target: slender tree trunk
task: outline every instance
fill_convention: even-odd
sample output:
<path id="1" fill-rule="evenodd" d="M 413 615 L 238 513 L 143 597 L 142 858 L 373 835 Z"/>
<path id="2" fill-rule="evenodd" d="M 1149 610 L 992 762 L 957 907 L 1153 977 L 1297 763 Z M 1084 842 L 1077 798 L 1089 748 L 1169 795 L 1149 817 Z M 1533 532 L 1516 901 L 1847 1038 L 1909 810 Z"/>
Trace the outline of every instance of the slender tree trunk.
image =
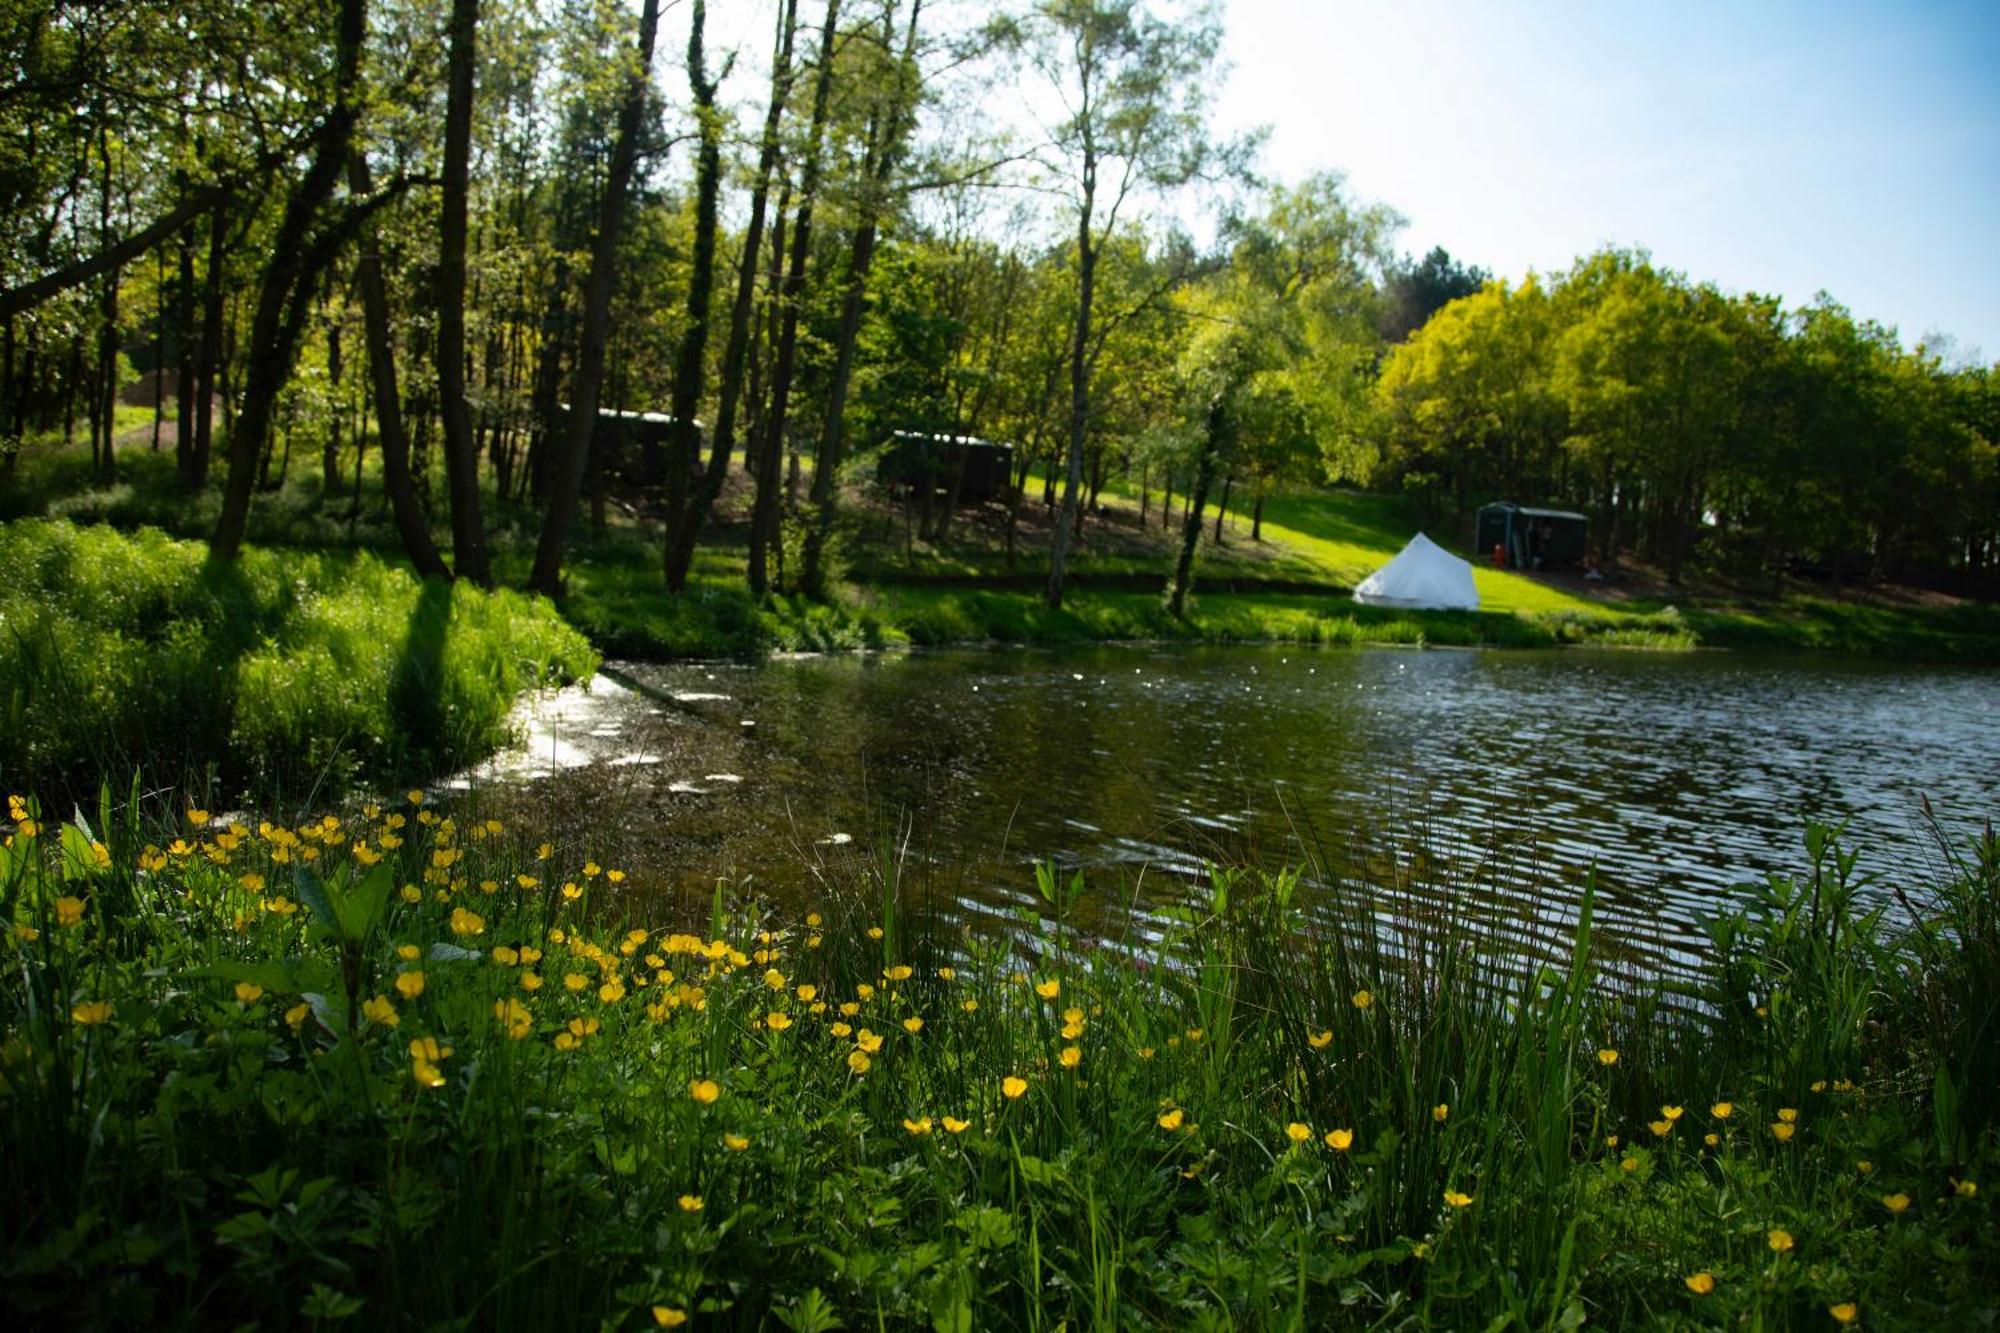
<path id="1" fill-rule="evenodd" d="M 1060 514 L 1054 526 L 1049 575 L 1045 596 L 1047 606 L 1057 610 L 1062 604 L 1067 561 L 1073 531 L 1079 519 L 1078 503 L 1083 474 L 1083 454 L 1088 421 L 1089 343 L 1097 254 L 1091 227 L 1096 183 L 1096 158 L 1086 150 L 1083 199 L 1078 221 L 1078 302 L 1070 360 L 1071 402 L 1068 431 L 1067 470 Z"/>
<path id="2" fill-rule="evenodd" d="M 1202 512 L 1213 478 L 1227 425 L 1223 395 L 1218 395 L 1209 406 L 1202 448 L 1198 456 L 1194 486 L 1183 527 L 1181 547 L 1168 599 L 1168 611 L 1177 619 L 1184 619 L 1184 606 L 1202 526 Z"/>
<path id="3" fill-rule="evenodd" d="M 203 312 L 196 366 L 194 441 L 180 475 L 184 485 L 192 491 L 206 487 L 212 454 L 214 402 L 223 345 L 225 306 L 224 292 L 229 196 L 225 196 L 211 212 L 204 286 Z"/>
<path id="4" fill-rule="evenodd" d="M 477 458 L 468 403 L 465 366 L 465 315 L 467 208 L 479 0 L 452 0 L 449 24 L 448 83 L 440 219 L 440 247 L 436 290 L 438 306 L 436 360 L 455 565 L 458 575 L 484 586 L 492 583 L 484 535 Z"/>
<path id="5" fill-rule="evenodd" d="M 699 462 L 700 441 L 696 418 L 703 387 L 715 261 L 722 124 L 715 107 L 717 85 L 706 76 L 703 43 L 706 7 L 704 0 L 694 0 L 687 56 L 688 77 L 700 134 L 696 174 L 696 212 L 691 274 L 686 304 L 687 325 L 677 352 L 670 409 L 672 446 L 668 452 L 665 503 L 665 533 L 662 553 L 664 578 L 669 591 L 679 591 L 685 580 L 685 568 L 676 568 L 676 556 L 685 529 L 698 527 L 705 502 L 690 503 L 690 474 Z"/>
<path id="6" fill-rule="evenodd" d="M 1261 524 L 1265 498 L 1261 487 L 1253 501 L 1253 522 L 1252 539 L 1253 543 L 1262 543 Z"/>
<path id="7" fill-rule="evenodd" d="M 177 474 L 184 481 L 189 477 L 191 452 L 194 446 L 195 394 L 198 388 L 196 371 L 199 337 L 196 321 L 194 245 L 193 223 L 179 233 L 175 325 L 177 332 L 177 364 L 175 457 Z"/>
<path id="8" fill-rule="evenodd" d="M 559 594 L 567 540 L 588 466 L 604 370 L 616 251 L 648 97 L 653 50 L 658 26 L 659 0 L 644 0 L 637 43 L 637 61 L 628 76 L 612 153 L 586 292 L 580 357 L 575 374 L 565 452 L 541 532 L 529 588 L 552 597 Z"/>
<path id="9" fill-rule="evenodd" d="M 98 476 L 104 482 L 114 481 L 116 473 L 114 443 L 118 382 L 118 289 L 123 267 L 115 265 L 106 274 L 101 292 L 98 361 L 98 397 L 93 403 L 93 438 L 102 437 L 102 451 L 98 461 Z M 100 132 L 99 145 L 102 169 L 102 189 L 100 213 L 100 236 L 107 249 L 110 245 L 110 225 L 113 176 L 107 130 Z"/>
<path id="10" fill-rule="evenodd" d="M 668 555 L 667 582 L 670 592 L 685 589 L 698 534 L 723 486 L 735 440 L 738 400 L 743 387 L 770 183 L 780 150 L 779 131 L 790 88 L 798 0 L 788 0 L 781 10 L 773 61 L 771 92 L 760 145 L 758 169 L 720 372 L 719 402 L 707 466 L 690 499 L 686 518 L 674 534 Z"/>
<path id="11" fill-rule="evenodd" d="M 307 240 L 319 210 L 333 191 L 345 162 L 356 116 L 355 98 L 366 25 L 365 0 L 341 0 L 338 23 L 335 103 L 320 127 L 311 164 L 290 196 L 262 280 L 249 353 L 243 407 L 230 438 L 229 465 L 223 505 L 210 546 L 212 559 L 232 561 L 239 553 L 247 526 L 257 459 L 268 436 L 280 389 L 290 370 L 315 274 L 311 264 L 332 258 L 321 246 L 308 248 Z"/>
<path id="12" fill-rule="evenodd" d="M 751 540 L 749 582 L 752 592 L 760 596 L 769 590 L 769 549 L 775 543 L 782 446 L 797 352 L 797 335 L 810 243 L 813 212 L 821 167 L 821 157 L 832 77 L 832 52 L 841 0 L 828 0 L 822 27 L 810 133 L 800 186 L 800 201 L 792 228 L 791 258 L 783 290 L 783 317 L 772 380 L 771 401 L 761 442 Z"/>
<path id="13" fill-rule="evenodd" d="M 452 577 L 432 538 L 412 482 L 409 444 L 402 415 L 389 307 L 376 238 L 372 231 L 365 235 L 357 266 L 357 280 L 361 289 L 372 393 L 376 409 L 377 431 L 382 453 L 384 486 L 404 550 L 421 577 Z M 348 168 L 349 185 L 356 193 L 370 192 L 369 170 L 360 152 L 351 156 Z M 359 504 L 358 472 L 355 504 Z"/>
<path id="14" fill-rule="evenodd" d="M 1224 546 L 1224 523 L 1230 500 L 1233 483 L 1233 476 L 1225 476 L 1222 493 L 1215 522 L 1213 542 L 1219 547 Z"/>

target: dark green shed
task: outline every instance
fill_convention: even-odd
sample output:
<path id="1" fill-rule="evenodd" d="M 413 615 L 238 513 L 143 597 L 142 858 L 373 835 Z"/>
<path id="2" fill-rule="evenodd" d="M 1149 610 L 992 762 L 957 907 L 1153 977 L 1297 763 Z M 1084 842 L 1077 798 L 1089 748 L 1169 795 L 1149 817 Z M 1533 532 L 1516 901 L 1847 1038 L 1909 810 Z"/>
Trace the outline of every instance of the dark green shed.
<path id="1" fill-rule="evenodd" d="M 1554 570 L 1575 567 L 1585 560 L 1589 519 L 1581 513 L 1523 506 L 1510 502 L 1495 502 L 1478 510 L 1474 549 L 1480 559 L 1493 559 L 1496 551 L 1501 554 L 1498 562 L 1509 568 Z"/>

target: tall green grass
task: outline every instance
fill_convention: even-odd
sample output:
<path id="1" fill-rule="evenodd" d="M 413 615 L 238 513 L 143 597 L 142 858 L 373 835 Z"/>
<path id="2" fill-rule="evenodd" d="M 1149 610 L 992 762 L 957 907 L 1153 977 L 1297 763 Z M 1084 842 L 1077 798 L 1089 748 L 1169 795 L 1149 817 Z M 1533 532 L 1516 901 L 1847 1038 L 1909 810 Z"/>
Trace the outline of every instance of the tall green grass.
<path id="1" fill-rule="evenodd" d="M 420 581 L 371 555 L 252 550 L 233 565 L 212 565 L 203 545 L 144 529 L 128 535 L 107 527 L 22 519 L 0 529 L 0 777 L 13 788 L 89 794 L 105 772 L 127 772 L 135 762 L 160 781 L 216 779 L 226 791 L 333 792 L 362 777 L 387 781 L 426 775 L 475 759 L 504 741 L 514 695 L 532 685 L 587 675 L 596 661 L 585 640 L 542 604 L 517 594 Z"/>
<path id="2" fill-rule="evenodd" d="M 0 1200 L 9 1257 L 0 1303 L 34 1322 L 638 1328 L 677 1324 L 804 1329 L 1823 1327 L 1850 1304 L 1874 1327 L 1977 1327 L 2000 1310 L 1991 1186 L 1996 1154 L 1987 1043 L 2000 849 L 1990 835 L 1898 915 L 1885 911 L 1831 831 L 1813 829 L 1804 874 L 1774 881 L 1716 924 L 1714 959 L 1673 987 L 1600 970 L 1588 896 L 1539 963 L 1478 922 L 1474 901 L 1401 891 L 1416 866 L 1392 865 L 1378 884 L 1220 868 L 1144 932 L 1105 940 L 1076 926 L 1091 891 L 1080 874 L 1041 867 L 1019 933 L 972 935 L 917 909 L 893 851 L 827 879 L 823 899 L 783 910 L 726 892 L 674 912 L 590 857 L 588 829 L 506 830 L 477 815 L 400 802 L 285 827 L 186 823 L 151 829 L 107 799 L 91 822 L 58 827 L 25 804 L 0 866 L 9 965 L 0 988 Z"/>

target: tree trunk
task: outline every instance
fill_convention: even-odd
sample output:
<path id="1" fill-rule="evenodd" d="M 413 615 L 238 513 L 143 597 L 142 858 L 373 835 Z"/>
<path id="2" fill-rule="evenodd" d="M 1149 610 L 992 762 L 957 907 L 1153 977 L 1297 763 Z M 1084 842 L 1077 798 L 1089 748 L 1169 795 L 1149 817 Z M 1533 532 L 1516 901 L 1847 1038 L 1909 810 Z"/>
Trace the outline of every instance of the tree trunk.
<path id="1" fill-rule="evenodd" d="M 774 58 L 771 91 L 760 148 L 758 169 L 720 372 L 720 396 L 708 463 L 668 554 L 667 579 L 669 591 L 678 592 L 685 588 L 699 531 L 722 488 L 735 444 L 736 419 L 746 366 L 769 189 L 780 147 L 779 131 L 789 92 L 798 0 L 788 0 L 780 14 Z"/>
<path id="2" fill-rule="evenodd" d="M 193 227 L 191 223 L 179 235 L 175 325 L 177 332 L 176 424 L 175 455 L 177 473 L 184 482 L 189 474 L 191 452 L 194 446 L 194 406 L 197 387 L 197 353 L 199 333 L 196 323 L 194 244 Z"/>
<path id="3" fill-rule="evenodd" d="M 769 590 L 769 551 L 775 543 L 782 446 L 796 361 L 798 329 L 832 77 L 832 51 L 841 0 L 828 0 L 822 30 L 810 133 L 800 187 L 800 201 L 792 229 L 790 262 L 783 290 L 783 318 L 772 379 L 771 400 L 760 446 L 749 568 L 749 586 L 760 597 Z"/>
<path id="4" fill-rule="evenodd" d="M 421 577 L 452 577 L 432 538 L 412 482 L 409 444 L 402 415 L 389 308 L 376 239 L 372 232 L 365 235 L 357 265 L 357 280 L 361 289 L 371 386 L 376 408 L 377 432 L 382 453 L 384 486 L 403 548 Z M 347 170 L 351 188 L 359 194 L 370 191 L 369 168 L 359 152 L 353 154 Z M 359 504 L 358 480 L 355 501 Z"/>
<path id="5" fill-rule="evenodd" d="M 1265 497 L 1261 489 L 1261 487 L 1253 502 L 1253 522 L 1252 539 L 1253 543 L 1262 543 L 1261 528 L 1262 514 L 1264 506 Z"/>
<path id="6" fill-rule="evenodd" d="M 1088 421 L 1089 341 L 1097 255 L 1091 230 L 1096 180 L 1096 159 L 1086 147 L 1083 202 L 1078 221 L 1078 271 L 1079 291 L 1070 361 L 1071 403 L 1068 432 L 1067 473 L 1060 514 L 1054 526 L 1049 576 L 1045 596 L 1047 607 L 1058 610 L 1062 603 L 1067 558 L 1074 528 L 1078 520 L 1078 494 L 1082 481 L 1084 444 Z"/>
<path id="7" fill-rule="evenodd" d="M 322 492 L 327 497 L 337 495 L 341 487 L 341 479 L 338 468 L 339 460 L 341 416 L 339 392 L 344 370 L 338 320 L 329 319 L 327 331 L 328 377 L 331 397 L 327 439 L 322 451 Z"/>
<path id="8" fill-rule="evenodd" d="M 310 264 L 320 256 L 308 253 L 307 238 L 320 208 L 331 194 L 346 160 L 356 114 L 355 97 L 365 31 L 365 0 L 341 0 L 338 24 L 335 103 L 320 127 L 312 162 L 290 196 L 262 280 L 248 359 L 243 406 L 231 434 L 224 502 L 210 546 L 213 560 L 232 561 L 240 552 L 248 520 L 256 462 L 269 433 L 279 393 L 291 368 L 305 303 L 309 301 L 314 275 Z"/>
<path id="9" fill-rule="evenodd" d="M 467 208 L 479 0 L 452 0 L 449 24 L 448 83 L 440 217 L 440 246 L 437 280 L 438 323 L 435 349 L 455 567 L 459 576 L 488 587 L 491 577 L 484 535 L 477 455 L 467 398 L 465 340 Z"/>
<path id="10" fill-rule="evenodd" d="M 696 176 L 696 212 L 690 283 L 686 303 L 687 325 L 677 353 L 670 408 L 672 440 L 667 463 L 663 575 L 669 591 L 679 591 L 685 580 L 686 566 L 677 567 L 677 554 L 685 530 L 698 527 L 707 503 L 690 496 L 689 476 L 699 459 L 699 434 L 695 419 L 701 397 L 708 339 L 716 241 L 722 123 L 715 109 L 716 84 L 706 76 L 703 45 L 705 0 L 694 0 L 687 56 L 688 75 L 700 134 Z"/>
<path id="11" fill-rule="evenodd" d="M 1168 610 L 1175 619 L 1184 619 L 1184 606 L 1202 526 L 1202 514 L 1226 427 L 1226 413 L 1223 397 L 1219 395 L 1210 403 L 1202 448 L 1198 457 L 1194 487 L 1183 526 L 1181 546 L 1169 595 Z"/>
<path id="12" fill-rule="evenodd" d="M 1224 546 L 1224 522 L 1227 512 L 1233 485 L 1233 476 L 1226 476 L 1215 522 L 1213 542 L 1219 547 Z"/>
<path id="13" fill-rule="evenodd" d="M 179 476 L 189 490 L 200 490 L 206 486 L 212 454 L 214 396 L 222 350 L 225 308 L 224 289 L 229 197 L 225 196 L 211 211 L 204 287 L 203 312 L 195 374 L 194 441 Z"/>
<path id="14" fill-rule="evenodd" d="M 653 50 L 658 26 L 659 0 L 644 0 L 638 36 L 636 64 L 628 75 L 604 193 L 586 293 L 581 348 L 574 380 L 565 451 L 540 536 L 528 588 L 552 597 L 559 594 L 567 540 L 588 466 L 604 369 L 616 251 L 646 103 Z"/>

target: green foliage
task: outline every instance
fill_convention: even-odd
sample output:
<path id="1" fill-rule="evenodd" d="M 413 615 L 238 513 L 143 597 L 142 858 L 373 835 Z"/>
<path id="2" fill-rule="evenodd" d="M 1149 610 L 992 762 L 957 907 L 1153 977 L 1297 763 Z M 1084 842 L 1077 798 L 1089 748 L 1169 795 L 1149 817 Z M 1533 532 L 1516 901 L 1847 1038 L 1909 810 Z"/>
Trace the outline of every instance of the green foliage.
<path id="1" fill-rule="evenodd" d="M 1636 982 L 1599 971 L 1589 887 L 1559 938 L 1527 956 L 1477 910 L 1477 883 L 1413 884 L 1420 862 L 1376 862 L 1370 878 L 1217 868 L 1120 940 L 1096 941 L 1069 924 L 1094 887 L 1075 869 L 1037 868 L 1041 901 L 1010 938 L 966 933 L 903 902 L 893 856 L 788 911 L 718 894 L 714 921 L 668 920 L 589 858 L 586 829 L 528 853 L 475 810 L 373 804 L 292 827 L 187 821 L 152 829 L 106 796 L 95 823 L 47 824 L 33 800 L 12 802 L 0 867 L 0 1196 L 10 1257 L 0 1305 L 36 1325 L 159 1321 L 196 1287 L 204 1322 L 278 1324 L 364 1315 L 400 1326 L 649 1327 L 682 1314 L 712 1326 L 1010 1328 L 1076 1326 L 1815 1327 L 1849 1301 L 1876 1327 L 1975 1326 L 2000 1312 L 1991 1109 L 1959 1094 L 1989 1076 L 2000 849 L 1989 837 L 1891 919 L 1830 830 L 1808 830 L 1808 870 L 1715 922 L 1716 950 L 1682 977 Z"/>
<path id="2" fill-rule="evenodd" d="M 17 788 L 92 790 L 98 773 L 124 770 L 135 761 L 163 781 L 213 771 L 228 791 L 244 785 L 268 792 L 339 788 L 362 776 L 383 780 L 429 776 L 480 758 L 507 739 L 513 698 L 524 688 L 586 676 L 596 663 L 585 641 L 542 604 L 516 594 L 419 581 L 371 555 L 252 551 L 236 565 L 211 565 L 203 546 L 146 529 L 134 533 L 25 519 L 0 530 L 0 769 Z"/>

